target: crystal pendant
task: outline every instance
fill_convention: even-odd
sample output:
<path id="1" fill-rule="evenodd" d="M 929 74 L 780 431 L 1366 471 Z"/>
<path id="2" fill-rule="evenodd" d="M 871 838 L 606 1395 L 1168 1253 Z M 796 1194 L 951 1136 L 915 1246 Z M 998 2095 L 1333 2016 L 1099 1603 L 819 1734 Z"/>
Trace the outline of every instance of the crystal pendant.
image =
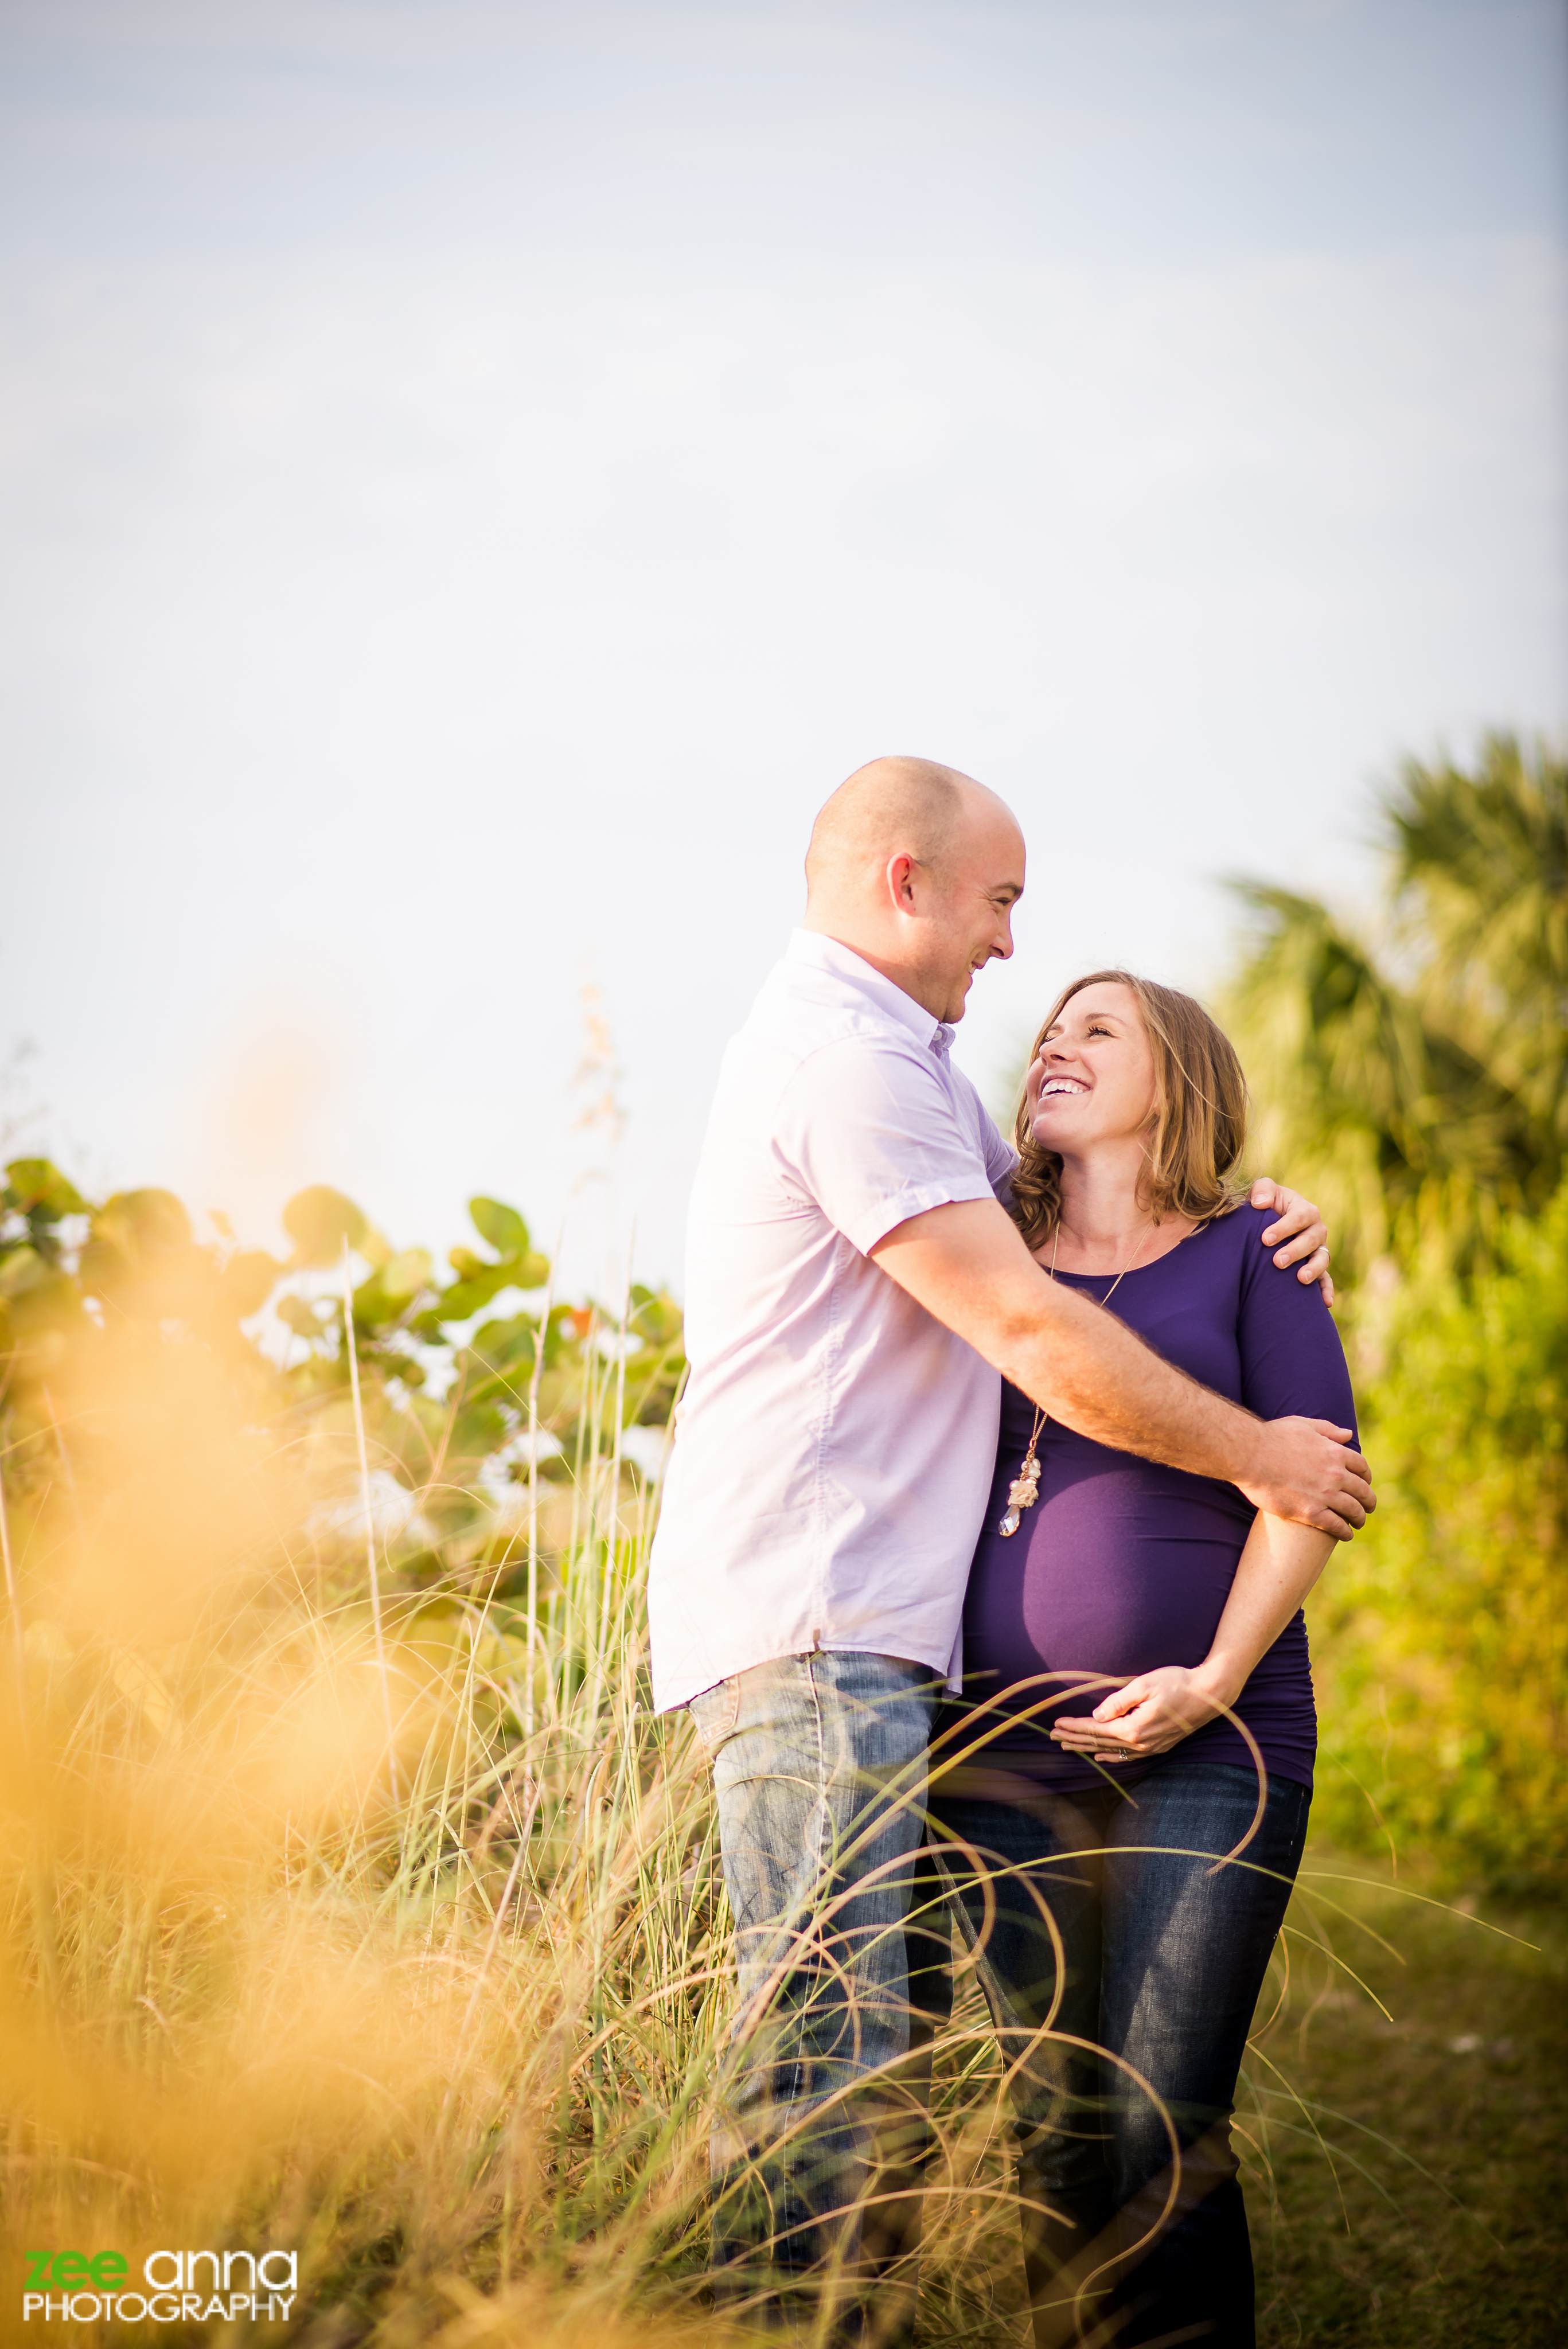
<path id="1" fill-rule="evenodd" d="M 1022 1513 L 1018 1506 L 1014 1506 L 1009 1507 L 1000 1524 L 999 1531 L 1003 1537 L 1011 1536 L 1016 1533 L 1022 1519 Z"/>

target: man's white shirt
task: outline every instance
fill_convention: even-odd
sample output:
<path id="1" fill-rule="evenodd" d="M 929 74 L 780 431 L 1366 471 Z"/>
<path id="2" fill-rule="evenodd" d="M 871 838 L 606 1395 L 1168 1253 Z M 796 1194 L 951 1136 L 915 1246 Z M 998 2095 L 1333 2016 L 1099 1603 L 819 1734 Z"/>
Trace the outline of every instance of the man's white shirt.
<path id="1" fill-rule="evenodd" d="M 799 930 L 726 1052 L 693 1189 L 687 1263 L 686 1342 L 691 1367 L 652 1553 L 649 1588 L 655 1702 L 663 1710 L 763 1661 L 822 1648 L 881 1652 L 957 1674 L 965 1582 L 994 1466 L 1001 1381 L 981 1357 L 908 1297 L 867 1254 L 889 1230 L 930 1208 L 1003 1192 L 1016 1158 L 949 1053 L 952 1033 L 846 946 Z"/>

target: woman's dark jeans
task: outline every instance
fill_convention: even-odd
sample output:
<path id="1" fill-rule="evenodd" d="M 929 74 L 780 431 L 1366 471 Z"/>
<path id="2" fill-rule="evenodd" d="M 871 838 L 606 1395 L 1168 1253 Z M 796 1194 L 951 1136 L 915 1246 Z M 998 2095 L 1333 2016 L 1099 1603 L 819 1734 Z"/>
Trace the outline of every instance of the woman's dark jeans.
<path id="1" fill-rule="evenodd" d="M 961 1771 L 931 1789 L 932 1838 L 960 1894 L 961 1925 L 983 1946 L 980 1969 L 1012 2079 L 1026 2256 L 1039 2344 L 1072 2343 L 1082 2333 L 1119 2344 L 1199 2339 L 1218 2349 L 1250 2349 L 1255 2339 L 1251 2247 L 1229 2125 L 1234 2089 L 1259 1992 L 1301 1858 L 1311 1793 L 1293 1781 L 1270 1781 L 1263 1820 L 1238 1859 L 1224 1859 L 1246 1837 L 1257 1808 L 1258 1781 L 1249 1770 L 1169 1759 L 1130 1785 L 1062 1796 L 987 1768 L 982 1780 Z M 910 1982 L 918 2003 L 940 2004 L 935 1977 Z"/>

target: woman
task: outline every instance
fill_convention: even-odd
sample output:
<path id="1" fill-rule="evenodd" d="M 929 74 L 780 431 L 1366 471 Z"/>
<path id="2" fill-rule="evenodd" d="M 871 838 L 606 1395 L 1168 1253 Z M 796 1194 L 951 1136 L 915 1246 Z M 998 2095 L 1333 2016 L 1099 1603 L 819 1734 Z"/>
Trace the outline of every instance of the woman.
<path id="1" fill-rule="evenodd" d="M 1228 2118 L 1252 2012 L 1301 1857 L 1311 1795 L 1315 1721 L 1302 1603 L 1334 1547 L 1328 1535 L 1256 1514 L 1232 1487 L 1112 1451 L 1051 1423 L 1011 1386 L 1004 1391 L 998 1469 L 965 1604 L 965 1707 L 941 1742 L 954 1762 L 934 1785 L 932 1811 L 1014 2074 L 1026 2251 L 1038 2342 L 1253 2342 L 1251 2256 Z M 1265 1419 L 1295 1413 L 1351 1428 L 1354 1409 L 1343 1353 L 1322 1295 L 1275 1268 L 1234 1176 L 1245 1141 L 1246 1086 L 1232 1047 L 1197 1002 L 1172 990 L 1111 970 L 1067 988 L 1040 1033 L 1020 1114 L 1013 1213 L 1046 1271 L 1103 1303 L 1173 1364 Z"/>

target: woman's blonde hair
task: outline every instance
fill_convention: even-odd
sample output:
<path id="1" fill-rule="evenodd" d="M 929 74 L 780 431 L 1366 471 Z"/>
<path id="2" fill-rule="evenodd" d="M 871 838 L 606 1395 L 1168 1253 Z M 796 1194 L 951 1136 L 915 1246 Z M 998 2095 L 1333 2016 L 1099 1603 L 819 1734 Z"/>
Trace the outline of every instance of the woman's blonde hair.
<path id="1" fill-rule="evenodd" d="M 1104 969 L 1076 979 L 1061 993 L 1036 1037 L 1030 1057 L 1031 1066 L 1069 1001 L 1089 986 L 1115 983 L 1129 989 L 1137 1002 L 1154 1061 L 1156 1098 L 1139 1187 L 1139 1203 L 1158 1220 L 1170 1212 L 1205 1221 L 1231 1211 L 1246 1195 L 1234 1178 L 1246 1142 L 1249 1098 L 1241 1065 L 1229 1040 L 1199 1002 L 1185 994 L 1120 969 Z M 1020 1105 L 1015 1130 L 1021 1163 L 1012 1178 L 1012 1214 L 1029 1247 L 1038 1247 L 1055 1230 L 1060 1212 L 1061 1159 L 1034 1138 L 1026 1098 Z"/>

